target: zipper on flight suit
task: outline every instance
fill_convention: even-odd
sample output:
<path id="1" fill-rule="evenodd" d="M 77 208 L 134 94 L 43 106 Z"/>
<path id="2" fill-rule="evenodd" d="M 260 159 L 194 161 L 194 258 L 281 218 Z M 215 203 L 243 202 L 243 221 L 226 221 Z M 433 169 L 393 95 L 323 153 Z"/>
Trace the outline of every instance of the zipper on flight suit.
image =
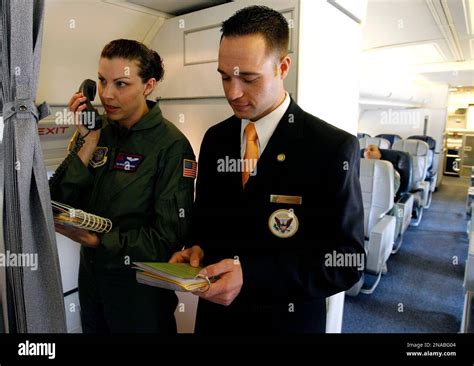
<path id="1" fill-rule="evenodd" d="M 98 176 L 94 186 L 93 194 L 89 202 L 89 206 L 98 207 L 104 208 L 103 205 L 98 205 L 98 198 L 102 196 L 102 191 L 105 189 L 102 186 L 103 176 L 113 169 L 113 165 L 115 161 L 116 154 L 119 144 L 119 129 L 117 125 L 111 124 L 110 129 L 112 136 L 113 146 L 112 144 L 108 146 L 108 159 L 104 167 L 102 167 L 101 171 Z"/>

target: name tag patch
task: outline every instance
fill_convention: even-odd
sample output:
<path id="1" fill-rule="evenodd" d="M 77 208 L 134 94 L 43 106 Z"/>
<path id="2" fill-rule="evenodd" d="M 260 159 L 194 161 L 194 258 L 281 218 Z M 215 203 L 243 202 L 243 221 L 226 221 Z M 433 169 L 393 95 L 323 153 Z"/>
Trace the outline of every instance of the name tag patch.
<path id="1" fill-rule="evenodd" d="M 275 195 L 271 194 L 273 195 L 270 195 L 270 202 L 275 203 L 279 203 L 297 205 L 301 205 L 302 203 L 302 197 L 300 196 L 277 195 Z"/>
<path id="2" fill-rule="evenodd" d="M 120 170 L 130 172 L 134 172 L 136 171 L 143 160 L 144 159 L 144 155 L 137 154 L 123 153 L 118 153 L 114 164 L 114 169 L 116 170 Z"/>

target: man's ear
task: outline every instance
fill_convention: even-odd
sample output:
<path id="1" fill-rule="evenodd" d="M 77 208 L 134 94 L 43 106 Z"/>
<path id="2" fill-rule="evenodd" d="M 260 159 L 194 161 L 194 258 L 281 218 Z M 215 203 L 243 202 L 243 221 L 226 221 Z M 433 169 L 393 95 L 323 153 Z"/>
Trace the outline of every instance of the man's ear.
<path id="1" fill-rule="evenodd" d="M 280 77 L 284 80 L 288 74 L 291 64 L 291 58 L 287 55 L 281 59 L 279 65 L 279 71 Z"/>
<path id="2" fill-rule="evenodd" d="M 157 83 L 155 78 L 150 78 L 145 85 L 144 94 L 145 97 L 152 93 Z"/>

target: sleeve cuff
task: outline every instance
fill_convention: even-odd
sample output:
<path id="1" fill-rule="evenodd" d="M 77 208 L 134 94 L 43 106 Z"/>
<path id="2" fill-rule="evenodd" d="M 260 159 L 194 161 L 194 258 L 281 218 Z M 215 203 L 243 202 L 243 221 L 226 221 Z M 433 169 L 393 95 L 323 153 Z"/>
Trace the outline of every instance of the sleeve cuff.
<path id="1" fill-rule="evenodd" d="M 112 255 L 113 256 L 118 253 L 119 249 L 119 248 L 118 244 L 120 239 L 119 235 L 120 235 L 118 228 L 114 229 L 108 233 L 102 234 L 100 237 L 101 242 L 99 246 L 100 250 L 105 251 L 108 255 Z"/>

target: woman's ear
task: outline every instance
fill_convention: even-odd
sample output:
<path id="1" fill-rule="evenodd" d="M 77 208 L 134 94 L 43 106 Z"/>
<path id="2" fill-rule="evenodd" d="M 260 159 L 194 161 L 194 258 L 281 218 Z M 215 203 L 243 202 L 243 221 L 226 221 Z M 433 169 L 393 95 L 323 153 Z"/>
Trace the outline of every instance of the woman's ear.
<path id="1" fill-rule="evenodd" d="M 156 86 L 157 82 L 155 78 L 150 78 L 145 85 L 144 94 L 145 98 L 146 97 L 151 94 Z"/>

